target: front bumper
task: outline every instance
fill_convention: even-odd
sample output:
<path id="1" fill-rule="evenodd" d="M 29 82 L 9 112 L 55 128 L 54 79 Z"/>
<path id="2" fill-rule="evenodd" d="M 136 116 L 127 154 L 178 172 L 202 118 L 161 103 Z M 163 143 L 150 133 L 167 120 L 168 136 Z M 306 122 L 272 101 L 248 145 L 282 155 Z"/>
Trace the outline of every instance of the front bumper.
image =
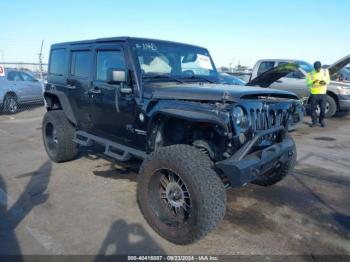
<path id="1" fill-rule="evenodd" d="M 239 150 L 230 158 L 216 163 L 216 167 L 222 171 L 224 176 L 228 178 L 232 187 L 239 187 L 255 180 L 259 176 L 264 174 L 270 170 L 286 163 L 291 160 L 294 152 L 293 149 L 295 145 L 293 139 L 289 138 L 290 137 L 281 138 L 282 141 L 274 144 L 262 150 L 250 153 L 251 149 L 256 145 L 260 138 L 270 134 L 277 134 L 285 137 L 285 131 L 283 126 L 277 127 L 262 131 L 256 134 L 254 138 Z"/>
<path id="2" fill-rule="evenodd" d="M 341 111 L 345 111 L 350 110 L 350 95 L 342 95 L 340 96 L 339 97 L 339 110 Z"/>

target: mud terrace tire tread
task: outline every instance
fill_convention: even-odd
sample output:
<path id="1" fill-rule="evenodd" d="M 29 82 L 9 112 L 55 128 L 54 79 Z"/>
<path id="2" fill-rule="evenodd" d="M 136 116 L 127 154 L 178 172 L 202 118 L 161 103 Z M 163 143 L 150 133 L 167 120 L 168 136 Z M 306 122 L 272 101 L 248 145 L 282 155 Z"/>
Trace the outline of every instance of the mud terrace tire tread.
<path id="1" fill-rule="evenodd" d="M 252 184 L 255 184 L 261 186 L 265 186 L 265 187 L 273 185 L 279 182 L 286 177 L 289 173 L 294 167 L 296 163 L 297 157 L 297 153 L 295 144 L 294 143 L 292 160 L 283 165 L 279 171 L 278 172 L 270 173 L 267 174 L 262 176 L 258 179 L 252 182 Z M 288 132 L 287 137 L 292 138 L 290 134 Z"/>
<path id="2" fill-rule="evenodd" d="M 75 129 L 73 125 L 69 122 L 62 110 L 55 110 L 46 112 L 43 119 L 42 128 L 42 132 L 45 148 L 51 160 L 58 163 L 65 162 L 73 159 L 77 156 L 78 150 L 77 144 L 72 141 L 74 137 Z M 45 127 L 48 122 L 52 123 L 57 132 L 58 146 L 57 154 L 52 154 L 46 145 L 45 131 Z"/>
<path id="3" fill-rule="evenodd" d="M 173 145 L 157 149 L 146 158 L 141 166 L 138 178 L 137 195 L 138 203 L 141 211 L 150 226 L 163 237 L 173 243 L 183 245 L 195 242 L 202 238 L 217 226 L 222 220 L 225 214 L 226 206 L 226 191 L 222 182 L 213 169 L 211 161 L 207 155 L 192 146 L 184 145 Z M 152 175 L 158 169 L 174 166 L 174 162 L 183 172 L 181 178 L 185 177 L 189 180 L 191 185 L 195 190 L 191 194 L 191 200 L 196 199 L 198 205 L 197 212 L 196 221 L 190 225 L 191 229 L 191 234 L 186 234 L 183 238 L 176 237 L 165 230 L 159 229 L 156 225 L 157 222 L 152 220 L 147 214 L 150 210 L 145 210 L 151 206 L 145 203 L 144 197 L 148 195 L 148 187 L 146 177 Z"/>

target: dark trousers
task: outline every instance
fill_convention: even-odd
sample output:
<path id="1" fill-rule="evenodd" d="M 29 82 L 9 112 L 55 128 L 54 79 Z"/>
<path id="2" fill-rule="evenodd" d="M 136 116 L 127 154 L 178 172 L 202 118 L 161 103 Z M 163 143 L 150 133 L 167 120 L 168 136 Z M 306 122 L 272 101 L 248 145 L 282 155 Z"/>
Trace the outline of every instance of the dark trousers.
<path id="1" fill-rule="evenodd" d="M 323 120 L 325 116 L 326 102 L 326 94 L 311 94 L 311 111 L 312 123 L 316 124 L 317 122 L 317 116 L 316 111 L 318 105 L 320 109 L 319 121 L 321 123 Z"/>

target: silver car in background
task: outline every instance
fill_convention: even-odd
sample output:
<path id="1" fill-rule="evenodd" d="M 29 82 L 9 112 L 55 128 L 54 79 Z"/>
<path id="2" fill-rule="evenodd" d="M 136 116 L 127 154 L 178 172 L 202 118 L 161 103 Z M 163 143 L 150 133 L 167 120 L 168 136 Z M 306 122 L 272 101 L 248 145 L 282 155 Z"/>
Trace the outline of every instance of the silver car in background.
<path id="1" fill-rule="evenodd" d="M 257 61 L 253 69 L 251 80 L 266 72 L 276 70 L 278 66 L 285 65 L 291 63 L 298 65 L 298 69 L 279 79 L 269 86 L 269 88 L 284 90 L 292 92 L 309 102 L 310 91 L 306 84 L 306 80 L 307 74 L 313 70 L 313 66 L 305 61 L 282 59 L 266 59 Z M 329 66 L 327 66 L 330 72 L 332 82 L 328 85 L 325 117 L 331 117 L 340 111 L 350 111 L 350 84 L 346 79 L 350 76 L 347 74 L 348 70 L 346 67 L 350 62 L 350 54 Z"/>
<path id="2" fill-rule="evenodd" d="M 43 85 L 40 81 L 33 77 L 29 72 L 13 69 L 5 69 L 5 76 L 0 76 L 0 107 L 5 113 L 12 114 L 17 113 L 21 105 L 35 104 L 39 104 L 43 103 L 43 94 L 42 96 Z"/>

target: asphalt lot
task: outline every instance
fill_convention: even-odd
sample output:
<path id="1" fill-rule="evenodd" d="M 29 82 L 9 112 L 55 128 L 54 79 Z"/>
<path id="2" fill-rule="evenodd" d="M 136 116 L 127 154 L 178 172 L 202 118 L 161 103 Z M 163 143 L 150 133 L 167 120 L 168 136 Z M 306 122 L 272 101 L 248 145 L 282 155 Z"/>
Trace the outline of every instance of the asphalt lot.
<path id="1" fill-rule="evenodd" d="M 219 227 L 200 242 L 187 246 L 176 246 L 159 237 L 147 224 L 140 213 L 136 201 L 136 174 L 133 168 L 124 167 L 112 162 L 98 154 L 84 150 L 76 161 L 60 164 L 51 163 L 44 150 L 41 137 L 41 121 L 44 111 L 41 107 L 29 109 L 13 116 L 0 115 L 0 254 L 151 254 L 284 254 L 350 254 L 350 116 L 335 117 L 328 121 L 329 125 L 326 129 L 317 128 L 311 129 L 306 124 L 292 134 L 297 141 L 298 155 L 298 164 L 295 171 L 279 184 L 268 188 L 249 185 L 243 188 L 228 191 L 228 204 L 225 220 Z"/>

